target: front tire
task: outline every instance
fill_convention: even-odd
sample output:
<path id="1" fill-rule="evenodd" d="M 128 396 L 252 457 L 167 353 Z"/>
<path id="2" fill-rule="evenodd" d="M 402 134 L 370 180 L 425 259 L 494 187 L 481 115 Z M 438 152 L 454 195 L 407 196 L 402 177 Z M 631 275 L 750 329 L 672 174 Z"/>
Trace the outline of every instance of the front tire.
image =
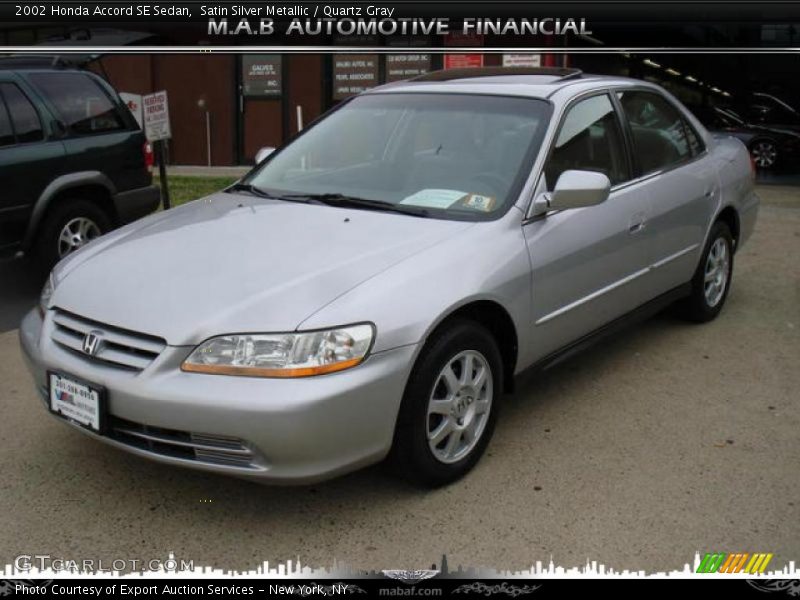
<path id="1" fill-rule="evenodd" d="M 428 487 L 436 487 L 450 483 L 460 478 L 473 468 L 484 452 L 493 433 L 503 387 L 502 359 L 495 339 L 484 327 L 474 321 L 460 320 L 434 334 L 428 342 L 416 362 L 406 387 L 398 418 L 392 452 L 392 459 L 397 470 L 414 483 Z"/>
<path id="2" fill-rule="evenodd" d="M 733 269 L 733 254 L 734 246 L 732 234 L 727 224 L 718 220 L 712 227 L 706 246 L 699 264 L 691 282 L 692 290 L 690 295 L 684 302 L 682 307 L 685 316 L 690 320 L 697 322 L 706 322 L 714 319 L 720 313 L 725 302 L 730 288 Z"/>

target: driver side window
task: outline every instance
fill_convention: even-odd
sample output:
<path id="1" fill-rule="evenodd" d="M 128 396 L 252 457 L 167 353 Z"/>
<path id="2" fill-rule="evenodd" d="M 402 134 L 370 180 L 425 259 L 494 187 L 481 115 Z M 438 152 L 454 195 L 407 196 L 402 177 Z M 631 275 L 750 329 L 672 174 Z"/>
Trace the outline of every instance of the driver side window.
<path id="1" fill-rule="evenodd" d="M 607 176 L 613 185 L 626 181 L 629 177 L 620 127 L 613 105 L 606 93 L 585 99 L 572 106 L 563 120 L 545 169 L 547 189 L 552 191 L 560 175 L 567 170 L 584 170 L 601 172 Z"/>

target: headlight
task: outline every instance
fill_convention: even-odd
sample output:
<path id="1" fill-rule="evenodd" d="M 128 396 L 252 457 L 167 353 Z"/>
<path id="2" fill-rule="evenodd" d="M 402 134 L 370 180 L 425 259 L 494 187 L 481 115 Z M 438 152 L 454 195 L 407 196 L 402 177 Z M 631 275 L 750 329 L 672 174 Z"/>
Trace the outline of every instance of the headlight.
<path id="1" fill-rule="evenodd" d="M 274 334 L 244 334 L 228 335 L 212 338 L 199 345 L 184 362 L 181 367 L 182 371 L 214 374 L 280 378 L 303 377 L 324 374 L 351 368 L 362 362 L 370 349 L 374 333 L 372 324 L 359 324 L 329 330 Z"/>
<path id="2" fill-rule="evenodd" d="M 52 274 L 48 276 L 48 278 L 41 292 L 39 302 L 39 309 L 42 316 L 43 316 L 50 306 L 50 302 L 54 291 L 54 289 Z"/>

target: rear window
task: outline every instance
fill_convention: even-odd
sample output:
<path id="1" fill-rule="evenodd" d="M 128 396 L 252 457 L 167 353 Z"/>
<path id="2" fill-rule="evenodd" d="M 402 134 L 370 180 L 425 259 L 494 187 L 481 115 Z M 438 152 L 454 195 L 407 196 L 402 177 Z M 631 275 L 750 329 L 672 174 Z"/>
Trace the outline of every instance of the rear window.
<path id="1" fill-rule="evenodd" d="M 41 141 L 43 137 L 42 125 L 38 114 L 31 102 L 15 84 L 5 83 L 0 85 L 0 93 L 5 100 L 6 104 L 17 143 L 27 143 Z"/>
<path id="2" fill-rule="evenodd" d="M 125 124 L 115 104 L 101 86 L 88 75 L 79 73 L 36 73 L 29 76 L 31 80 L 49 100 L 55 108 L 59 117 L 71 133 L 78 135 L 88 135 L 124 129 Z"/>

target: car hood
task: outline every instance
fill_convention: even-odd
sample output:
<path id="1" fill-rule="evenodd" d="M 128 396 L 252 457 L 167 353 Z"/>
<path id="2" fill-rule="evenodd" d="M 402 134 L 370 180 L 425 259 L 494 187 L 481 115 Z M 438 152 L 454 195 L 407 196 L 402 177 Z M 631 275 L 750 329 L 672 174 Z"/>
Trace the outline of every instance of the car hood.
<path id="1" fill-rule="evenodd" d="M 100 323 L 161 337 L 171 345 L 191 345 L 223 333 L 290 331 L 329 302 L 378 273 L 473 225 L 469 223 L 396 214 L 256 198 L 238 194 L 221 193 L 151 216 L 101 238 L 62 262 L 55 272 L 56 285 L 52 305 Z"/>

